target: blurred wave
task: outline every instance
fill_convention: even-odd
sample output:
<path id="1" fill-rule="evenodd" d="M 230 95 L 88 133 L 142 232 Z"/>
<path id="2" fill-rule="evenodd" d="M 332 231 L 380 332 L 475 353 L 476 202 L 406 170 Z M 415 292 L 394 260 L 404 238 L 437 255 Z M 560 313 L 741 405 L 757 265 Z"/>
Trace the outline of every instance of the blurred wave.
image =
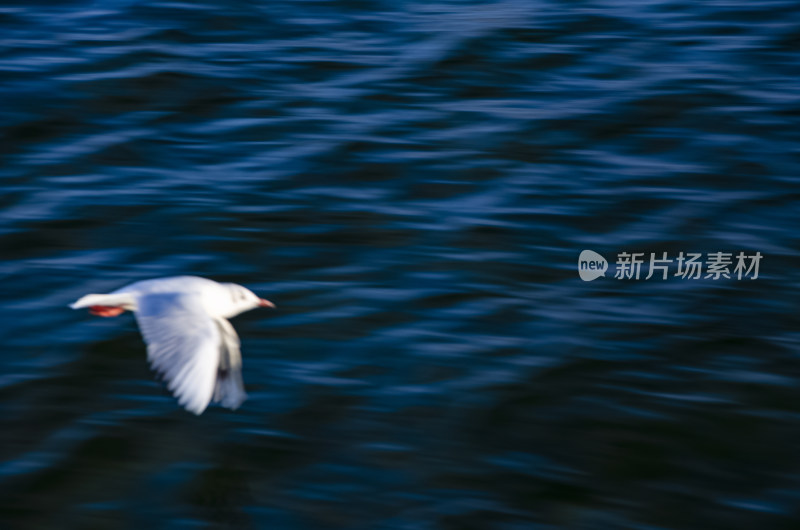
<path id="1" fill-rule="evenodd" d="M 800 429 L 798 286 L 798 44 L 800 9 L 792 2 L 579 1 L 415 2 L 120 1 L 7 3 L 0 9 L 0 177 L 0 233 L 4 354 L 0 358 L 0 526 L 12 528 L 211 527 L 260 528 L 722 528 L 787 527 L 797 519 L 800 471 L 795 463 Z M 87 292 L 103 292 L 140 279 L 193 273 L 245 285 L 277 302 L 278 313 L 239 317 L 249 401 L 236 413 L 213 408 L 197 419 L 182 411 L 148 371 L 133 319 L 88 319 L 65 306 Z M 765 255 L 758 281 L 579 281 L 576 258 L 585 247 L 609 256 L 619 252 L 760 252 Z"/>

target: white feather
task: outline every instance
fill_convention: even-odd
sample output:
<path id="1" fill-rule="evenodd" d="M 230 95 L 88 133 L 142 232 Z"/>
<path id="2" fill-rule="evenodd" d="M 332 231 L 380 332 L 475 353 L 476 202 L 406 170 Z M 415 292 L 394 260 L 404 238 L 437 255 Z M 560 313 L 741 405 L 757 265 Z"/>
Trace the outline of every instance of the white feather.
<path id="1" fill-rule="evenodd" d="M 234 284 L 221 284 L 199 277 L 175 277 L 138 282 L 109 294 L 91 294 L 83 297 L 70 306 L 76 309 L 96 305 L 123 307 L 133 311 L 147 346 L 147 356 L 151 365 L 164 379 L 169 389 L 181 405 L 194 414 L 201 414 L 212 400 L 234 410 L 246 399 L 241 373 L 241 358 L 239 338 L 227 318 L 261 305 L 263 301 L 247 289 Z"/>
<path id="2" fill-rule="evenodd" d="M 109 306 L 122 306 L 129 310 L 135 310 L 135 299 L 130 293 L 120 292 L 109 294 L 90 294 L 82 297 L 69 306 L 74 309 L 89 307 L 94 305 Z"/>

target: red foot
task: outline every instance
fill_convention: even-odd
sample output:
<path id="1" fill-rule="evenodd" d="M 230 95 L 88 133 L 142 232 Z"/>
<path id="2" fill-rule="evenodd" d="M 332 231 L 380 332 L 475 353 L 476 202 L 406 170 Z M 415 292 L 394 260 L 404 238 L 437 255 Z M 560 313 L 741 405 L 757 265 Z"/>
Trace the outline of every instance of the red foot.
<path id="1" fill-rule="evenodd" d="M 104 317 L 114 317 L 119 315 L 124 312 L 124 309 L 120 307 L 108 306 L 95 305 L 89 307 L 89 312 L 93 315 Z"/>

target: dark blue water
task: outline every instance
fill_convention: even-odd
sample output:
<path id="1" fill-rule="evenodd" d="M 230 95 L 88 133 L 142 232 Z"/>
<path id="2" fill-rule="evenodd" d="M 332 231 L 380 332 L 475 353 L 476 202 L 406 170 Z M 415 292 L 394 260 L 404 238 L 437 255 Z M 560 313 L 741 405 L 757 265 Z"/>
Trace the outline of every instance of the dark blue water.
<path id="1" fill-rule="evenodd" d="M 0 286 L 0 528 L 546 529 L 794 528 L 800 516 L 800 237 L 800 9 L 794 1 L 685 1 L 295 2 L 122 0 L 114 2 L 6 3 L 0 9 Z M 65 307 L 84 293 L 110 291 L 136 280 L 184 273 L 237 282 L 276 302 L 278 311 L 248 313 L 233 320 L 242 338 L 248 401 L 235 413 L 214 406 L 198 418 L 182 410 L 149 371 L 134 318 L 98 319 Z M 615 280 L 613 263 L 620 252 L 762 253 L 758 279 L 685 279 Z M 584 283 L 578 276 L 578 254 L 588 248 L 612 261 L 607 277 Z"/>

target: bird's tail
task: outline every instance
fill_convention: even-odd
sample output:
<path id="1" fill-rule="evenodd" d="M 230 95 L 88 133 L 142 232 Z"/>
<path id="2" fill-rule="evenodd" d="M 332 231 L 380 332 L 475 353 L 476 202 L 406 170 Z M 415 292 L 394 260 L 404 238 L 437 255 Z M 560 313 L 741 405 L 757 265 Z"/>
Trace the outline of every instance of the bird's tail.
<path id="1" fill-rule="evenodd" d="M 68 307 L 74 309 L 78 309 L 93 306 L 104 306 L 123 307 L 127 309 L 132 309 L 136 307 L 135 300 L 131 294 L 127 293 L 118 293 L 116 294 L 89 294 L 82 297 Z"/>

